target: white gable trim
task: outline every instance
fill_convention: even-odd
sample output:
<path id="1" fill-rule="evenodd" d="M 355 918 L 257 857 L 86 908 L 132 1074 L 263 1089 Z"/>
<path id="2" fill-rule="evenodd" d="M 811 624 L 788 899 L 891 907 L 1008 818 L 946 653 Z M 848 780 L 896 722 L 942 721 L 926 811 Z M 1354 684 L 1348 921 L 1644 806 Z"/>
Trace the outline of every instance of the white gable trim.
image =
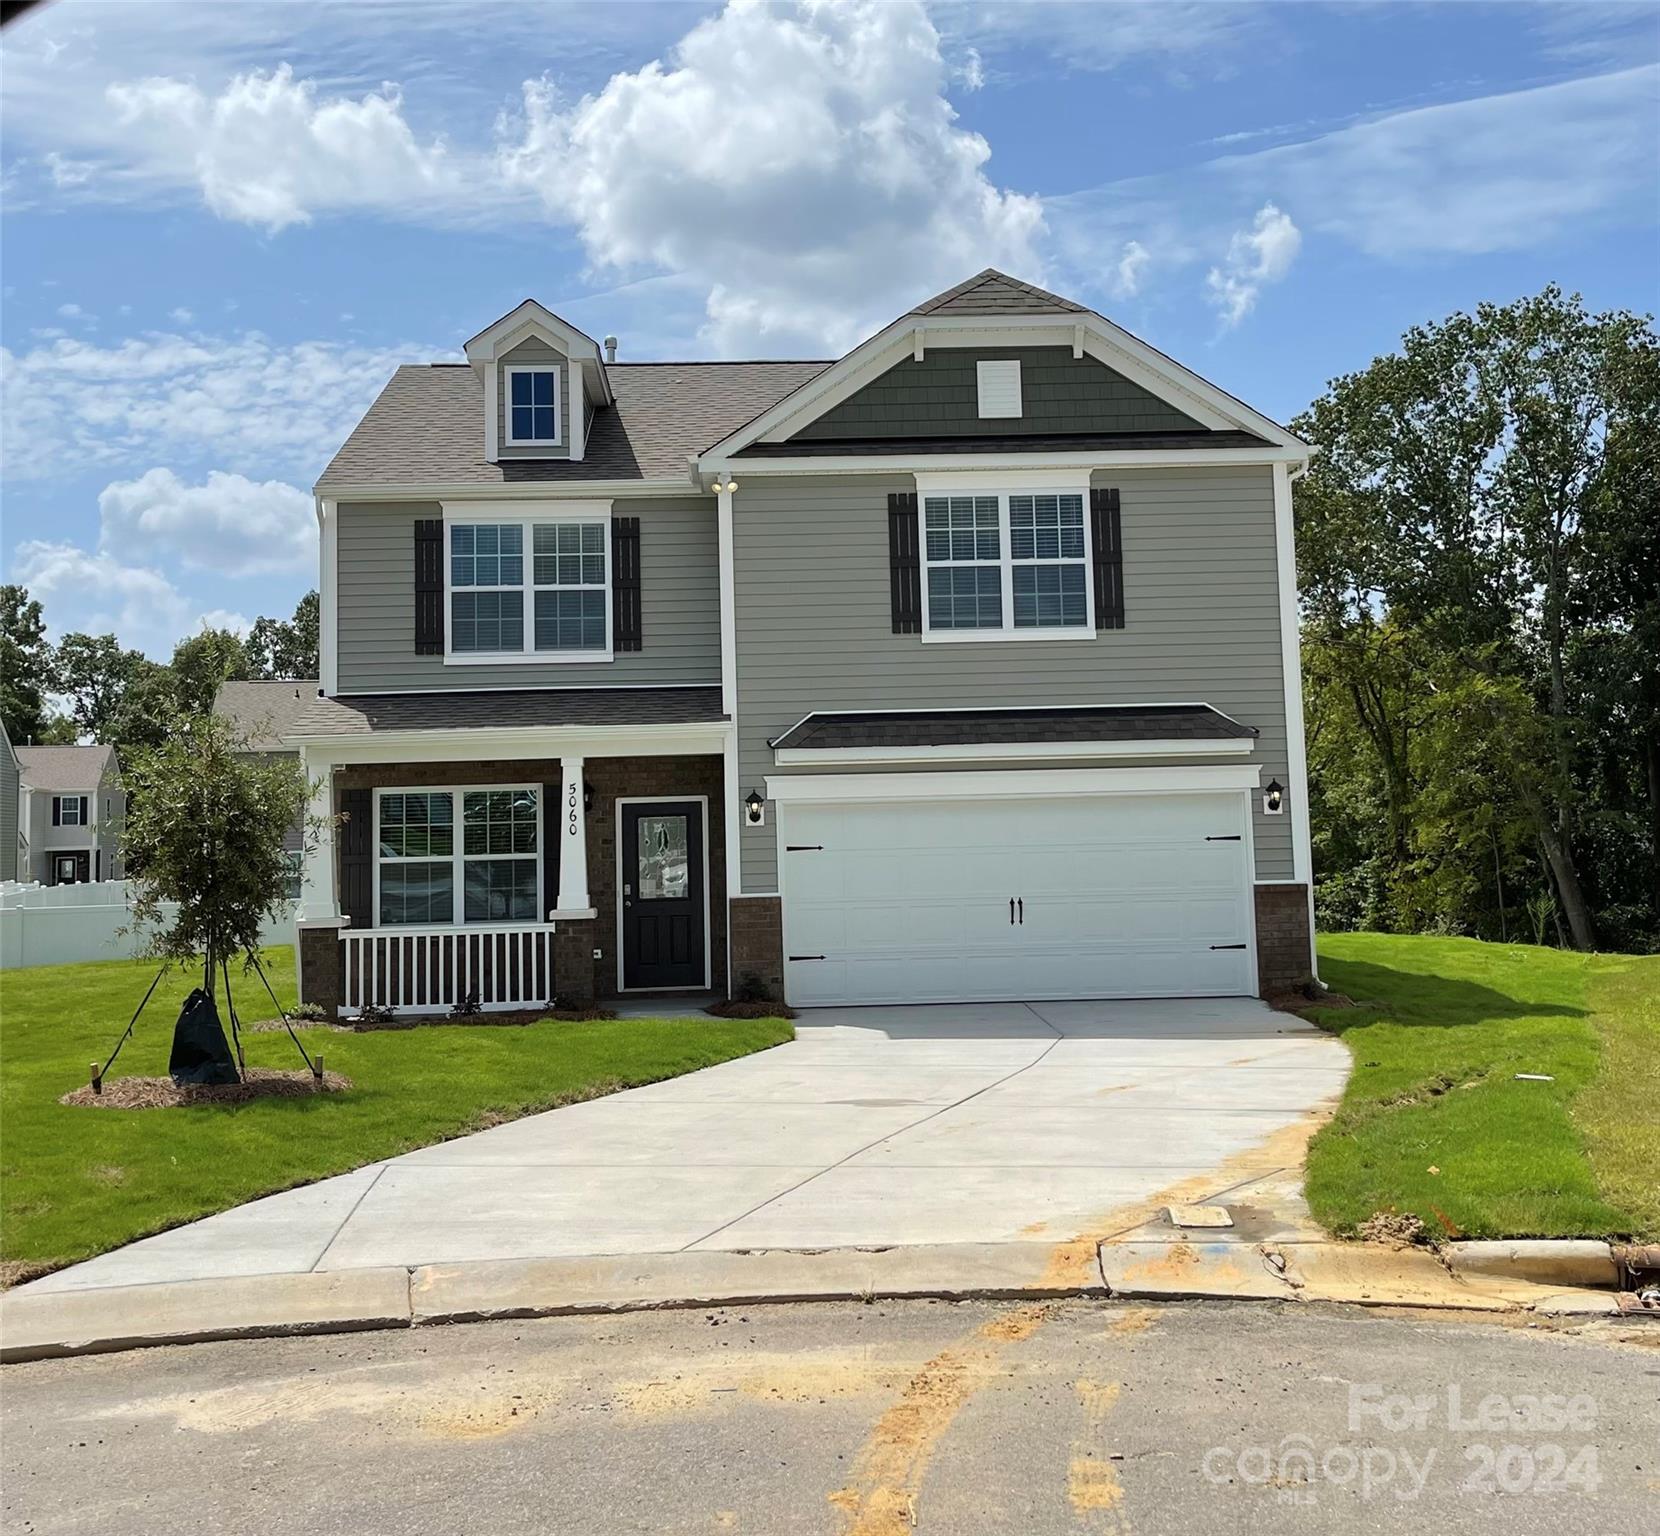
<path id="1" fill-rule="evenodd" d="M 1246 430 L 1301 458 L 1312 451 L 1286 429 L 1096 313 L 1077 315 L 988 316 L 904 316 L 701 455 L 706 462 L 718 462 L 754 443 L 784 441 L 900 361 L 927 346 L 1054 345 L 1082 349 L 1212 430 Z"/>
<path id="2" fill-rule="evenodd" d="M 533 337 L 564 353 L 573 365 L 586 369 L 597 400 L 610 405 L 612 398 L 598 344 L 584 333 L 565 322 L 534 300 L 527 300 L 467 342 L 464 349 L 468 362 L 487 376 L 501 356 L 522 342 Z"/>

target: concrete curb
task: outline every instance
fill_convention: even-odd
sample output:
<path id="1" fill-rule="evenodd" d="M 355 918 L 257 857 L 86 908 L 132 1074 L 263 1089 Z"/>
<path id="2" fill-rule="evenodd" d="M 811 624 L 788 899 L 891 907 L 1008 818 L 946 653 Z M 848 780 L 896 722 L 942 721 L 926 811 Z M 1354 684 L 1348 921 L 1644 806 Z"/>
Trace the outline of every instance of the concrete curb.
<path id="1" fill-rule="evenodd" d="M 71 1291 L 14 1291 L 0 1298 L 0 1360 L 7 1363 L 195 1342 L 417 1327 L 482 1320 L 680 1308 L 855 1300 L 1095 1299 L 1312 1301 L 1485 1312 L 1531 1311 L 1550 1316 L 1632 1315 L 1613 1288 L 1619 1272 L 1604 1244 L 1468 1244 L 1449 1262 L 1425 1249 L 1317 1241 L 1211 1241 L 1137 1237 L 1119 1242 L 964 1244 L 869 1249 L 771 1250 L 499 1261 L 269 1275 Z M 1601 1289 L 1574 1283 L 1569 1277 L 1599 1277 Z M 1562 1254 L 1521 1251 L 1543 1248 L 1585 1250 Z"/>
<path id="2" fill-rule="evenodd" d="M 807 1251 L 779 1250 L 508 1261 L 273 1275 L 57 1292 L 12 1292 L 0 1298 L 0 1362 L 8 1363 L 167 1345 L 258 1337 L 403 1328 L 480 1320 L 698 1307 L 843 1300 L 912 1299 L 1041 1299 L 1088 1296 L 1106 1299 L 1092 1244 L 1062 1245 L 1036 1242 Z"/>

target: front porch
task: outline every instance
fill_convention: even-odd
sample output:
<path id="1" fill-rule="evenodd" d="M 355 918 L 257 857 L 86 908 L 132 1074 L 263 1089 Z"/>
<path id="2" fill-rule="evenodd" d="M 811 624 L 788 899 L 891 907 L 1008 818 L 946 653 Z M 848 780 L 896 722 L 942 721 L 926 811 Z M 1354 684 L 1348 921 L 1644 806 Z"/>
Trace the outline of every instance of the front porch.
<path id="1" fill-rule="evenodd" d="M 334 1015 L 375 1007 L 429 1015 L 467 1006 L 511 1010 L 663 995 L 678 997 L 727 993 L 727 795 L 724 721 L 639 729 L 398 732 L 393 739 L 304 743 L 305 768 L 314 785 L 312 815 L 329 823 L 306 853 L 299 930 L 300 997 Z M 332 710 L 351 701 L 321 701 Z"/>

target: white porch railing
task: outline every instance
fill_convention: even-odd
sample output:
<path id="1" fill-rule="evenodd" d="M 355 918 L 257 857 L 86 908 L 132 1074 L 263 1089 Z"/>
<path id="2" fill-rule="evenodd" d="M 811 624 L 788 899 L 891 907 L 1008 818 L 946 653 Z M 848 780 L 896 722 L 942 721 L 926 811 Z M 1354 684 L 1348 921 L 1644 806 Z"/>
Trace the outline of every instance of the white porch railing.
<path id="1" fill-rule="evenodd" d="M 343 999 L 346 1012 L 357 1012 L 368 1002 L 380 1007 L 418 1011 L 445 1011 L 470 994 L 486 1009 L 527 1008 L 546 1003 L 554 996 L 554 929 L 547 925 L 484 925 L 392 928 L 341 933 Z"/>

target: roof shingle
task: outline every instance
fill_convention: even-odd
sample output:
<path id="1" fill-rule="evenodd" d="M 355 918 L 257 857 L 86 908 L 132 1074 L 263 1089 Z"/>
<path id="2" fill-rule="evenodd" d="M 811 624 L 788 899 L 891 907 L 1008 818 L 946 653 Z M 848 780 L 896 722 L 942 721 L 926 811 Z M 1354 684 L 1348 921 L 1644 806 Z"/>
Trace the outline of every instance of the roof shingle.
<path id="1" fill-rule="evenodd" d="M 752 362 L 611 364 L 606 368 L 616 404 L 595 414 L 582 461 L 522 460 L 492 464 L 484 458 L 482 384 L 471 366 L 462 364 L 407 365 L 400 367 L 317 481 L 319 494 L 343 486 L 528 484 L 687 477 L 689 458 L 743 425 L 830 365 L 828 361 L 756 361 Z"/>
<path id="2" fill-rule="evenodd" d="M 715 723 L 724 720 L 720 686 L 696 687 L 460 691 L 314 698 L 290 729 L 294 737 L 359 736 L 383 732 L 542 728 L 564 726 L 605 726 Z"/>
<path id="3" fill-rule="evenodd" d="M 318 679 L 281 681 L 227 681 L 221 684 L 214 701 L 213 712 L 226 719 L 254 751 L 282 750 L 283 738 L 290 734 L 294 723 L 317 698 Z"/>
<path id="4" fill-rule="evenodd" d="M 769 744 L 775 749 L 823 749 L 999 745 L 1029 742 L 1102 742 L 1251 739 L 1258 733 L 1207 704 L 1188 705 L 1043 707 L 984 710 L 821 712 L 812 714 Z"/>
<path id="5" fill-rule="evenodd" d="M 933 314 L 991 315 L 1007 314 L 1088 313 L 1087 307 L 989 268 L 962 283 L 918 305 L 909 313 L 918 315 Z"/>
<path id="6" fill-rule="evenodd" d="M 33 789 L 89 792 L 98 788 L 114 755 L 114 747 L 104 744 L 85 745 L 19 746 L 14 749 L 19 765 L 21 782 Z"/>

